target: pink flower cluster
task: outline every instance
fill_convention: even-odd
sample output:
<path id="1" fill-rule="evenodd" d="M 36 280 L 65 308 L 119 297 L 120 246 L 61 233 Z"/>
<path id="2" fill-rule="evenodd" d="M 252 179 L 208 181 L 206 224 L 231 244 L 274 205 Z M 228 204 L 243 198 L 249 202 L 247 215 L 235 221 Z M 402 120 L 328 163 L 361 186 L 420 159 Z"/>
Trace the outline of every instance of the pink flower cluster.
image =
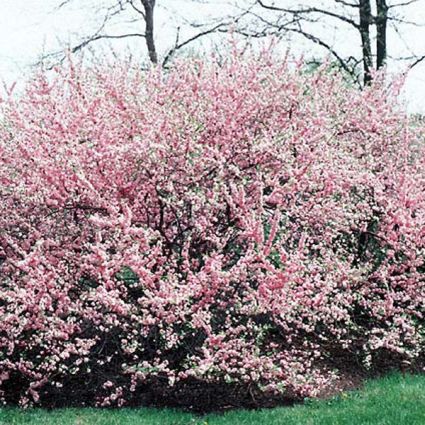
<path id="1" fill-rule="evenodd" d="M 326 66 L 312 74 L 265 53 L 256 58 L 233 56 L 224 63 L 193 61 L 176 64 L 170 72 L 154 70 L 147 74 L 122 63 L 89 68 L 74 64 L 56 70 L 54 76 L 41 73 L 28 84 L 23 95 L 4 97 L 1 104 L 0 145 L 0 399 L 6 403 L 49 403 L 56 397 L 94 393 L 97 405 L 123 405 L 136 400 L 142 389 L 158 383 L 168 388 L 191 382 L 237 385 L 266 394 L 313 396 L 338 378 L 338 357 L 374 369 L 384 357 L 395 367 L 423 358 L 425 343 L 425 165 L 423 128 L 404 114 L 397 100 L 398 83 L 388 86 L 378 77 L 372 86 L 359 92 Z"/>

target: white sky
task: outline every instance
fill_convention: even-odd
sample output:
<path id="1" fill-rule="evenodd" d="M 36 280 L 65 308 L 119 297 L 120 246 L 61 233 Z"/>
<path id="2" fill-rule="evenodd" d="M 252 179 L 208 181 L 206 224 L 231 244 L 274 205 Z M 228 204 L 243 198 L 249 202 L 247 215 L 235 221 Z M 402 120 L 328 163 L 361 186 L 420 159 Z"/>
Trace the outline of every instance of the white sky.
<path id="1" fill-rule="evenodd" d="M 0 0 L 0 79 L 10 82 L 23 79 L 43 52 L 51 52 L 68 43 L 75 43 L 78 38 L 87 34 L 98 26 L 102 18 L 101 14 L 96 15 L 95 11 L 101 4 L 106 4 L 112 0 L 73 0 L 72 5 L 58 12 L 55 8 L 61 0 Z M 216 0 L 212 6 L 198 4 L 195 8 L 190 0 L 157 0 L 160 7 L 158 10 L 157 41 L 160 52 L 173 44 L 179 14 L 201 21 L 216 14 L 231 13 L 231 9 L 226 5 L 224 0 Z M 420 0 L 401 11 L 407 20 L 413 21 L 424 26 L 403 26 L 400 36 L 390 29 L 389 36 L 389 55 L 394 56 L 409 56 L 413 53 L 425 56 L 425 0 Z M 425 61 L 410 72 L 405 90 L 409 111 L 425 113 Z M 334 29 L 327 25 L 322 31 L 325 38 L 342 48 L 344 53 L 349 54 L 360 48 L 358 35 L 339 25 Z M 292 54 L 318 55 L 322 53 L 309 43 L 298 39 L 293 39 L 291 45 Z M 331 0 L 275 0 L 275 4 L 286 7 L 298 3 L 316 7 L 333 1 Z M 109 29 L 109 33 L 121 33 L 132 24 L 123 23 L 124 18 Z M 402 70 L 406 63 L 395 63 L 389 60 L 390 70 L 396 72 Z M 113 45 L 117 50 L 124 50 L 128 42 L 121 42 Z M 136 53 L 140 45 L 133 42 L 130 47 Z M 402 2 L 402 0 L 389 0 L 389 4 Z M 180 35 L 184 39 L 184 32 Z"/>

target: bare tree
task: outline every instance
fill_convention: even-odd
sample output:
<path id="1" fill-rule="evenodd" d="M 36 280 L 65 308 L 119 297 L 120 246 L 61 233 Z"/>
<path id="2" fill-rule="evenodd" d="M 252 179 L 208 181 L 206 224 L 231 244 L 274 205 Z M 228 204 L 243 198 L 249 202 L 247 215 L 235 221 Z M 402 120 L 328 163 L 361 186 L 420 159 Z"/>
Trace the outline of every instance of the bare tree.
<path id="1" fill-rule="evenodd" d="M 87 34 L 77 43 L 69 47 L 72 52 L 76 52 L 100 40 L 112 40 L 134 38 L 142 40 L 144 48 L 151 63 L 166 66 L 173 57 L 182 49 L 208 35 L 232 31 L 246 38 L 258 39 L 273 35 L 283 38 L 295 35 L 303 38 L 323 48 L 334 58 L 339 67 L 345 71 L 360 86 L 369 84 L 375 70 L 382 68 L 386 63 L 389 49 L 387 34 L 390 29 L 399 34 L 406 25 L 422 25 L 418 22 L 408 22 L 399 14 L 404 8 L 424 0 L 255 0 L 185 0 L 187 4 L 196 7 L 214 4 L 217 17 L 208 19 L 201 17 L 195 22 L 182 13 L 179 17 L 179 23 L 175 29 L 174 42 L 159 53 L 156 42 L 165 35 L 158 33 L 157 11 L 159 6 L 164 9 L 175 4 L 177 0 L 102 0 L 103 7 L 97 10 L 97 14 L 103 17 L 97 30 Z M 346 34 L 357 35 L 359 41 L 358 46 L 348 53 L 341 48 Z M 112 24 L 124 16 L 134 24 L 131 28 L 120 26 L 123 30 L 121 34 L 111 33 Z M 413 52 L 405 58 L 414 66 L 425 59 L 425 55 Z M 333 27 L 338 28 L 339 36 L 336 40 L 329 37 Z M 79 0 L 63 0 L 59 7 L 60 9 Z M 171 26 L 171 18 L 177 13 L 174 9 L 168 13 L 170 21 L 166 23 L 168 30 Z"/>
<path id="2" fill-rule="evenodd" d="M 182 40 L 180 27 L 176 27 L 174 42 L 160 58 L 156 44 L 157 34 L 155 17 L 158 6 L 167 7 L 171 0 L 105 0 L 101 6 L 96 10 L 96 14 L 102 16 L 101 22 L 97 29 L 84 35 L 80 41 L 69 46 L 69 50 L 73 53 L 80 51 L 96 42 L 103 40 L 119 40 L 133 38 L 143 39 L 149 60 L 152 64 L 166 66 L 177 52 L 190 44 L 208 35 L 219 32 L 226 32 L 230 26 L 234 24 L 248 12 L 243 12 L 232 15 L 221 15 L 219 19 L 211 20 L 207 22 L 192 22 L 182 17 L 182 25 L 191 29 L 190 34 Z M 136 23 L 137 26 L 142 27 L 142 31 L 127 30 L 120 34 L 111 34 L 112 23 L 121 17 L 126 17 L 127 22 Z M 64 8 L 79 0 L 65 0 L 58 4 L 57 10 Z M 58 57 L 63 58 L 62 52 L 57 52 L 43 57 L 43 62 L 48 57 Z M 204 5 L 206 0 L 190 0 L 194 7 L 199 3 Z"/>
<path id="3" fill-rule="evenodd" d="M 377 10 L 376 19 L 376 53 L 376 65 L 377 69 L 381 68 L 385 63 L 386 58 L 387 54 L 387 36 L 388 14 L 389 9 L 386 0 L 376 0 L 376 6 Z"/>
<path id="4" fill-rule="evenodd" d="M 141 11 L 141 14 L 145 22 L 145 38 L 150 60 L 152 63 L 157 64 L 158 60 L 154 38 L 154 13 L 156 2 L 156 0 L 141 0 L 143 7 L 145 12 Z M 131 0 L 129 4 L 132 4 Z"/>
<path id="5" fill-rule="evenodd" d="M 403 8 L 423 0 L 410 0 L 398 2 L 391 2 L 391 0 L 333 0 L 308 2 L 277 0 L 253 0 L 255 7 L 251 7 L 249 13 L 252 19 L 249 23 L 245 23 L 245 27 L 237 29 L 240 33 L 254 37 L 259 37 L 271 34 L 297 34 L 327 50 L 335 59 L 341 68 L 347 72 L 360 84 L 369 84 L 372 79 L 373 71 L 382 68 L 386 62 L 388 53 L 388 41 L 387 37 L 389 26 L 398 32 L 402 26 L 411 25 L 420 25 L 425 23 L 409 22 L 400 17 L 398 11 Z M 340 52 L 338 41 L 328 41 L 323 26 L 331 27 L 335 24 L 341 28 L 346 28 L 357 33 L 360 41 L 360 54 L 345 55 Z M 416 64 L 423 59 L 420 55 L 412 55 L 412 63 Z M 362 78 L 359 80 L 358 69 L 362 63 Z M 315 25 L 319 23 L 323 25 L 318 31 Z M 244 2 L 239 2 L 242 8 Z M 282 21 L 287 23 L 282 26 Z M 291 2 L 294 6 L 288 6 Z M 373 49 L 373 39 L 375 45 Z"/>

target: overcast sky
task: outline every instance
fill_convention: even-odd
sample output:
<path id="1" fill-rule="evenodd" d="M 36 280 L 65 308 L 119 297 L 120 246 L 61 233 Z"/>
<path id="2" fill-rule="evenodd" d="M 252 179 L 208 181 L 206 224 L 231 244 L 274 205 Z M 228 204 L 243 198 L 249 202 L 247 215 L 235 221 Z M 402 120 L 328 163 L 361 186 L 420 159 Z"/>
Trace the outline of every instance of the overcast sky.
<path id="1" fill-rule="evenodd" d="M 0 24 L 0 78 L 9 82 L 23 79 L 28 75 L 31 65 L 35 63 L 42 53 L 54 51 L 68 43 L 73 44 L 82 36 L 87 34 L 100 23 L 102 17 L 94 11 L 102 4 L 112 0 L 74 0 L 70 6 L 58 11 L 54 8 L 62 1 L 58 0 L 0 0 L 1 7 Z M 198 4 L 195 8 L 190 0 L 158 0 L 159 5 L 158 14 L 157 40 L 160 51 L 165 51 L 173 42 L 180 15 L 200 20 L 218 13 L 227 12 L 224 0 L 217 0 L 213 6 Z M 413 53 L 425 55 L 425 4 L 425 0 L 419 0 L 403 10 L 404 18 L 424 25 L 424 26 L 405 26 L 400 34 L 390 30 L 389 39 L 390 56 L 409 56 Z M 410 111 L 425 113 L 425 61 L 410 72 L 406 87 L 406 97 Z M 325 36 L 336 42 L 344 49 L 344 53 L 349 54 L 352 49 L 359 49 L 360 43 L 355 34 L 341 28 L 335 29 L 329 27 Z M 294 40 L 291 45 L 291 53 L 308 55 L 317 52 L 311 44 Z M 302 3 L 315 6 L 332 0 L 275 0 L 275 4 L 287 6 L 296 3 Z M 125 16 L 111 29 L 117 33 L 125 28 Z M 407 64 L 390 62 L 391 71 L 399 71 Z M 127 48 L 125 43 L 113 45 L 118 50 Z M 144 47 L 140 44 L 131 44 L 131 50 Z"/>

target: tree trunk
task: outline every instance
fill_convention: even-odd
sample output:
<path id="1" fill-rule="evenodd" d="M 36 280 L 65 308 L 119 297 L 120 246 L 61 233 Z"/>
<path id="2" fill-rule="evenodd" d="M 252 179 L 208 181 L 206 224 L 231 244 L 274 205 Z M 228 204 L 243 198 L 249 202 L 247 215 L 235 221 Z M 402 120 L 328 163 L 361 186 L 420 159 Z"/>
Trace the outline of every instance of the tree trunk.
<path id="1" fill-rule="evenodd" d="M 145 24 L 146 28 L 145 33 L 146 43 L 148 50 L 149 57 L 150 61 L 154 64 L 158 64 L 158 60 L 154 38 L 154 18 L 155 0 L 141 0 L 145 13 Z"/>
<path id="2" fill-rule="evenodd" d="M 387 53 L 387 39 L 386 35 L 387 33 L 388 11 L 388 5 L 386 4 L 386 0 L 376 0 L 377 14 L 376 20 L 377 40 L 376 48 L 377 52 L 376 68 L 379 69 L 385 64 Z"/>
<path id="3" fill-rule="evenodd" d="M 364 71 L 364 84 L 366 85 L 370 84 L 372 78 L 371 74 L 371 70 L 373 67 L 372 53 L 371 49 L 370 32 L 370 25 L 372 18 L 372 16 L 370 0 L 359 0 L 359 9 L 360 19 L 359 26 L 361 38 L 362 46 L 363 65 Z"/>

